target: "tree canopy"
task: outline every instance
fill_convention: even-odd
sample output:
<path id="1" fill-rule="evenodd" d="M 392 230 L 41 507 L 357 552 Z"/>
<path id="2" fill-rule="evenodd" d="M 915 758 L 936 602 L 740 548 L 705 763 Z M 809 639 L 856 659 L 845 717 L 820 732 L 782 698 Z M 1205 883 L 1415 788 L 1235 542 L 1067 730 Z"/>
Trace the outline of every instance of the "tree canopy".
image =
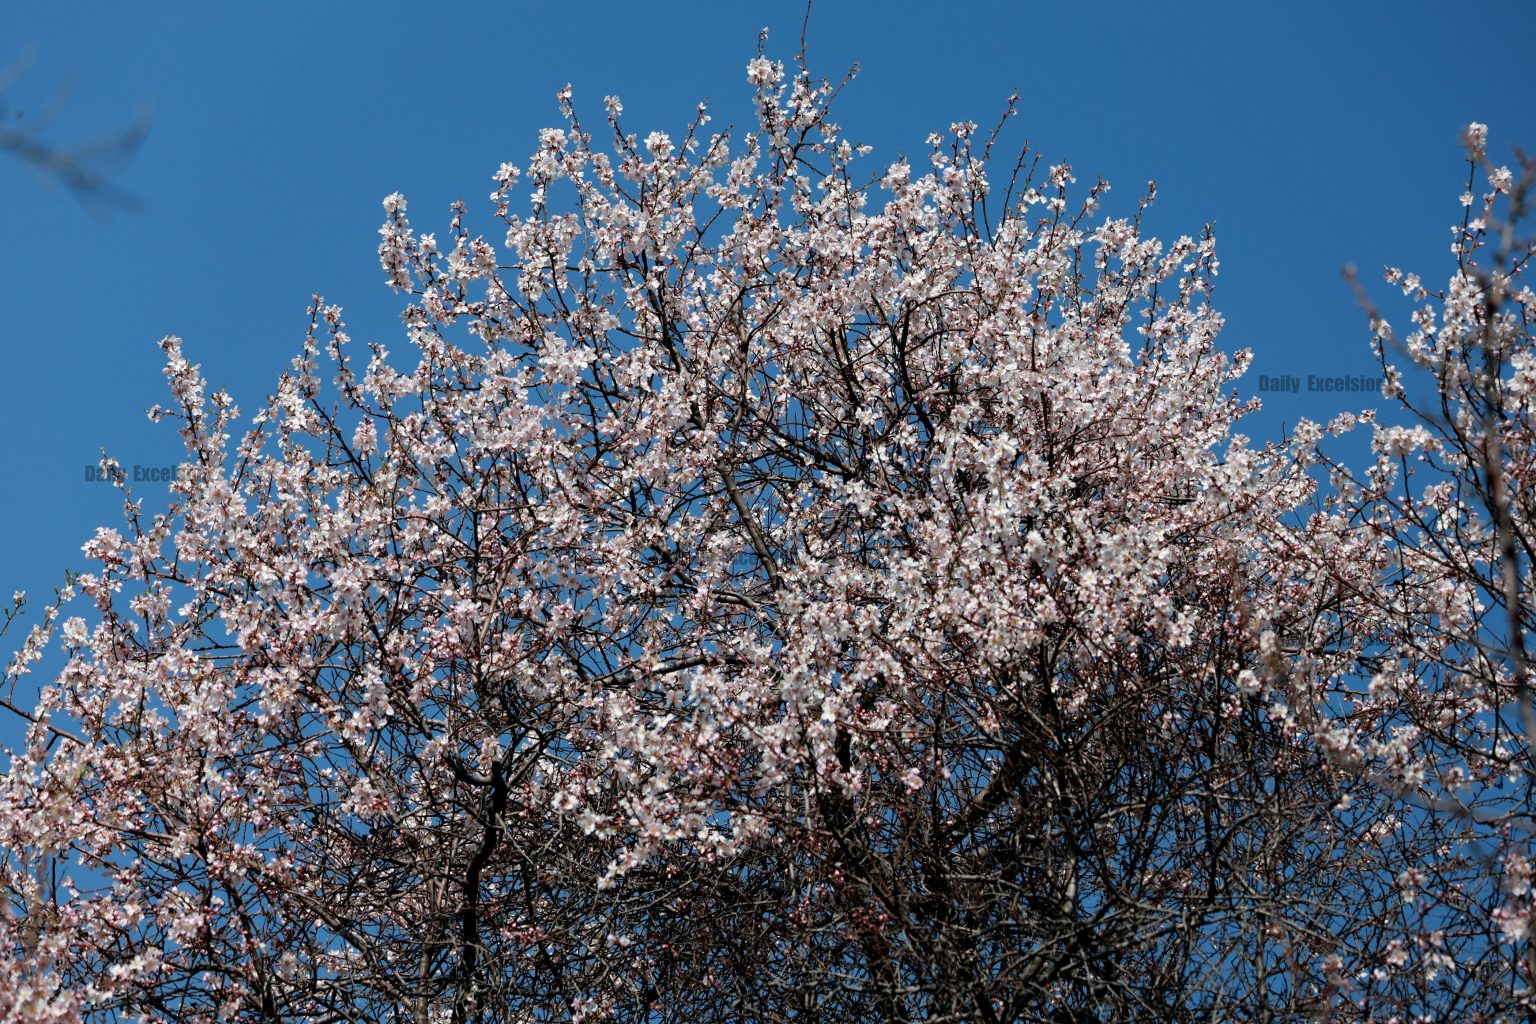
<path id="1" fill-rule="evenodd" d="M 405 357 L 349 339 L 341 310 L 316 297 L 302 353 L 239 440 L 233 399 L 207 386 L 175 337 L 161 345 L 186 454 L 163 512 L 125 498 L 125 522 L 85 545 L 93 563 L 25 641 L 8 674 L 9 708 L 30 724 L 0 783 L 0 1018 L 29 1021 L 973 1021 L 1525 1019 L 1532 976 L 1530 685 L 1533 337 L 1521 216 L 1536 170 L 1493 166 L 1473 125 L 1467 210 L 1444 291 L 1393 271 L 1413 307 L 1406 335 L 1369 307 L 1389 397 L 1411 405 L 1398 362 L 1435 383 L 1437 399 L 1412 426 L 1347 415 L 1262 445 L 1239 433 L 1247 353 L 1223 351 L 1210 289 L 1219 267 L 1210 231 L 1164 243 L 1142 232 L 1149 193 L 1128 217 L 1104 214 L 1106 187 L 1016 153 L 994 163 L 998 135 L 964 121 L 930 137 L 923 157 L 875 167 L 830 117 L 840 86 L 757 55 L 746 68 L 757 117 L 745 132 L 715 131 L 703 105 L 681 136 L 629 134 L 610 96 L 605 129 L 586 131 L 568 88 L 528 162 L 495 173 L 496 242 L 457 204 L 443 240 L 412 227 L 405 197 L 388 196 L 378 255 L 388 283 L 407 296 Z M 1375 462 L 1358 471 L 1325 455 L 1324 435 L 1370 429 Z M 25 708 L 26 675 L 55 642 L 67 662 Z"/>

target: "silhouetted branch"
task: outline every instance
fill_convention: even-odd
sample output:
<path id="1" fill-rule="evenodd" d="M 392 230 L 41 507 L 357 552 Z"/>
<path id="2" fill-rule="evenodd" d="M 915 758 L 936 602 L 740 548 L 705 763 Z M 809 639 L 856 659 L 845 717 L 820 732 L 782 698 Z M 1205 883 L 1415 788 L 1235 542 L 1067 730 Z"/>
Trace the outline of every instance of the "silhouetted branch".
<path id="1" fill-rule="evenodd" d="M 148 112 L 142 109 L 131 124 L 121 130 L 71 146 L 60 146 L 44 141 L 41 135 L 66 104 L 69 89 L 60 89 L 42 112 L 22 128 L 11 125 L 25 116 L 22 110 L 11 111 L 6 99 L 6 91 L 21 78 L 32 62 L 29 55 L 0 75 L 0 151 L 11 155 L 65 186 L 95 214 L 110 208 L 130 210 L 138 208 L 138 199 L 132 193 L 113 184 L 111 180 L 139 149 L 150 128 Z"/>

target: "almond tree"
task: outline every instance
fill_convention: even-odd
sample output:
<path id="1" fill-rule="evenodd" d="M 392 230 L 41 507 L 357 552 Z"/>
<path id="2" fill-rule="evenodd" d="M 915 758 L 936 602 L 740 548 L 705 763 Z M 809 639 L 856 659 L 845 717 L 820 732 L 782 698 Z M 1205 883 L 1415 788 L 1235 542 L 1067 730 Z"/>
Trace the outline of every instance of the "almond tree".
<path id="1" fill-rule="evenodd" d="M 1370 784 L 1395 800 L 1383 852 L 1400 863 L 1397 934 L 1388 962 L 1349 984 L 1362 1001 L 1375 989 L 1419 986 L 1418 1005 L 1430 1007 L 1473 984 L 1500 991 L 1530 1020 L 1536 972 L 1532 892 L 1536 718 L 1531 689 L 1531 570 L 1536 541 L 1536 435 L 1536 297 L 1524 279 L 1536 244 L 1520 230 L 1536 180 L 1536 161 L 1520 153 L 1515 170 L 1488 160 L 1485 125 L 1468 128 L 1469 173 L 1450 249 L 1456 263 L 1443 290 L 1433 290 L 1416 274 L 1388 267 L 1385 278 L 1413 302 L 1408 332 L 1398 332 L 1359 285 L 1384 375 L 1384 396 L 1395 401 L 1398 416 L 1373 428 L 1372 462 L 1360 473 L 1315 451 L 1320 428 L 1303 423 L 1299 453 L 1329 470 L 1333 482 L 1327 510 L 1282 539 L 1295 554 L 1284 578 L 1293 614 L 1311 622 L 1289 647 L 1275 641 L 1261 674 L 1274 699 L 1272 713 L 1295 735 L 1310 735 L 1340 771 Z"/>
<path id="2" fill-rule="evenodd" d="M 7 706 L 30 722 L 0 787 L 0 1018 L 22 1020 L 736 1021 L 1258 1019 L 1498 1011 L 1512 990 L 1487 972 L 1431 988 L 1390 973 L 1406 942 L 1393 818 L 1401 797 L 1318 743 L 1327 701 L 1281 703 L 1286 667 L 1344 599 L 1306 573 L 1327 532 L 1296 517 L 1315 497 L 1306 446 L 1255 446 L 1235 431 L 1246 355 L 1219 351 L 1211 234 L 1158 243 L 1130 218 L 1101 216 L 1102 181 L 1074 199 L 1072 169 L 1023 159 L 992 176 L 994 139 L 966 121 L 930 137 L 925 154 L 875 169 L 829 118 L 836 87 L 758 56 L 748 66 L 757 115 L 747 133 L 713 132 L 704 106 L 679 136 L 626 134 L 616 98 L 599 147 L 562 90 L 563 127 L 545 130 L 527 166 L 502 165 L 491 198 L 506 230 L 500 245 L 472 232 L 459 205 L 443 239 L 413 230 L 403 196 L 388 197 L 379 258 L 389 282 L 406 295 L 407 359 L 350 341 L 340 311 L 317 298 L 302 354 L 236 444 L 237 409 L 166 339 L 166 369 L 186 450 L 168 511 L 151 515 L 125 494 L 125 523 L 85 545 L 95 565 L 28 638 L 10 670 Z M 24 712 L 28 670 L 56 640 L 68 661 Z M 1377 587 L 1378 548 L 1335 550 L 1356 585 Z M 1352 632 L 1337 658 L 1372 656 Z"/>

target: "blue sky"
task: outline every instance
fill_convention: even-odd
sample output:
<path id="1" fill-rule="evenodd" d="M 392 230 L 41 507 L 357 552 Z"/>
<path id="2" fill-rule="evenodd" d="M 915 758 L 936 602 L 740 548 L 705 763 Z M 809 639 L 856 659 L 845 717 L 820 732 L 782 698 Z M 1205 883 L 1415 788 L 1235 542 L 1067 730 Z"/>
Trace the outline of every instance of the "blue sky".
<path id="1" fill-rule="evenodd" d="M 87 141 L 131 123 L 142 104 L 152 109 L 147 140 L 114 182 L 138 198 L 140 209 L 99 216 L 13 159 L 0 158 L 0 224 L 4 225 L 1 407 L 11 442 L 0 449 L 0 589 L 47 594 L 96 526 L 121 522 L 116 492 L 83 476 L 105 446 L 125 465 L 172 465 L 180 450 L 172 425 L 150 426 L 141 411 L 166 397 L 157 340 L 179 333 L 189 357 L 251 412 L 300 347 L 311 293 L 343 305 L 354 337 L 404 349 L 396 298 L 383 283 L 375 252 L 383 195 L 402 190 L 420 230 L 445 229 L 450 201 L 466 199 L 474 226 L 495 233 L 485 195 L 502 160 L 524 161 L 541 126 L 558 122 L 553 94 L 568 81 L 588 121 L 599 121 L 604 94 L 621 94 L 630 131 L 677 130 L 705 96 L 719 123 L 746 119 L 749 92 L 743 73 L 761 27 L 770 26 L 769 55 L 788 60 L 798 47 L 802 0 L 559 4 L 283 3 L 190 5 L 143 1 L 132 4 L 9 4 L 0 67 L 32 55 L 29 70 L 5 94 L 10 124 L 29 124 L 67 86 L 67 101 L 43 138 L 61 146 Z M 857 59 L 863 74 L 841 101 L 839 122 L 879 160 L 922 151 L 926 134 L 963 118 L 990 125 L 1015 87 L 1023 97 L 1009 139 L 1113 184 L 1108 212 L 1129 213 L 1149 178 L 1160 184 L 1152 230 L 1168 238 L 1214 223 L 1223 264 L 1215 300 L 1228 319 L 1224 345 L 1256 350 L 1247 391 L 1258 392 L 1258 375 L 1372 374 L 1364 321 L 1338 274 L 1342 263 L 1357 263 L 1370 281 L 1388 261 L 1442 281 L 1450 267 L 1447 246 L 1465 173 L 1458 132 L 1471 119 L 1489 123 L 1493 153 L 1536 146 L 1529 40 L 1536 38 L 1536 3 L 1342 3 L 906 3 L 901 0 L 816 0 L 808 46 L 814 71 L 834 77 Z M 1304 414 L 1319 419 L 1380 398 L 1272 392 L 1246 431 L 1262 439 Z M 143 485 L 149 512 L 162 500 L 163 486 Z"/>

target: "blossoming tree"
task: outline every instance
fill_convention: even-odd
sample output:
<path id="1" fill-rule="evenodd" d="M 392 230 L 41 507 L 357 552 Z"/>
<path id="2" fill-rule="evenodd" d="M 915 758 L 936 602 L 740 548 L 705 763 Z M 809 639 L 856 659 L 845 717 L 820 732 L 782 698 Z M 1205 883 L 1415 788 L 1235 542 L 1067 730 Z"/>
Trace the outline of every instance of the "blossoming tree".
<path id="1" fill-rule="evenodd" d="M 1308 444 L 1255 446 L 1235 431 L 1245 356 L 1221 353 L 1209 290 L 1218 268 L 1210 233 L 1164 245 L 1099 210 L 1102 182 L 1075 199 L 1068 166 L 992 172 L 990 136 L 963 122 L 930 137 L 925 159 L 872 169 L 829 117 L 836 87 L 758 56 L 748 65 L 757 118 L 747 133 L 713 132 L 703 106 L 680 137 L 627 135 L 612 97 L 603 146 L 581 124 L 568 89 L 529 162 L 494 175 L 502 244 L 473 233 L 460 206 L 444 239 L 412 229 L 404 197 L 389 196 L 379 252 L 388 282 L 408 296 L 406 369 L 378 343 L 359 353 L 337 309 L 316 300 L 303 353 L 237 443 L 237 409 L 166 339 L 166 370 L 187 452 L 165 513 L 125 501 L 126 522 L 85 546 L 95 566 L 29 636 L 8 673 L 9 707 L 29 723 L 0 786 L 0 1017 L 10 1020 L 756 1021 L 1212 1019 L 1499 1012 L 1529 977 L 1497 934 L 1469 967 L 1420 971 L 1421 951 L 1401 863 L 1454 817 L 1425 803 L 1422 835 L 1401 828 L 1403 795 L 1329 745 L 1344 709 L 1295 670 L 1310 647 L 1335 681 L 1354 679 L 1384 641 L 1344 610 L 1381 597 L 1388 537 L 1356 543 L 1335 514 L 1298 518 L 1317 499 Z M 24 709 L 28 671 L 57 640 L 67 663 Z M 1325 587 L 1316 566 L 1332 536 L 1354 591 Z"/>
<path id="2" fill-rule="evenodd" d="M 1363 779 L 1396 801 L 1381 837 L 1383 863 L 1397 863 L 1401 900 L 1387 961 L 1374 972 L 1418 979 L 1417 1005 L 1433 1007 L 1474 983 L 1501 990 L 1528 1020 L 1536 974 L 1532 893 L 1536 721 L 1529 640 L 1535 623 L 1530 580 L 1536 537 L 1532 482 L 1536 477 L 1536 297 L 1524 279 L 1536 242 L 1520 232 L 1536 179 L 1536 161 L 1520 153 L 1516 170 L 1488 160 L 1485 125 L 1472 124 L 1466 133 L 1470 171 L 1451 248 L 1456 264 L 1444 289 L 1432 292 L 1418 275 L 1389 267 L 1386 276 L 1412 302 L 1410 332 L 1398 333 L 1359 285 L 1397 421 L 1374 427 L 1371 463 L 1359 472 L 1316 451 L 1320 428 L 1306 423 L 1299 439 L 1299 457 L 1326 468 L 1331 478 L 1329 507 L 1290 537 L 1294 556 L 1283 578 L 1293 609 L 1312 623 L 1285 651 L 1276 643 L 1259 671 L 1275 700 L 1271 714 L 1293 734 L 1307 734 L 1343 774 Z"/>

